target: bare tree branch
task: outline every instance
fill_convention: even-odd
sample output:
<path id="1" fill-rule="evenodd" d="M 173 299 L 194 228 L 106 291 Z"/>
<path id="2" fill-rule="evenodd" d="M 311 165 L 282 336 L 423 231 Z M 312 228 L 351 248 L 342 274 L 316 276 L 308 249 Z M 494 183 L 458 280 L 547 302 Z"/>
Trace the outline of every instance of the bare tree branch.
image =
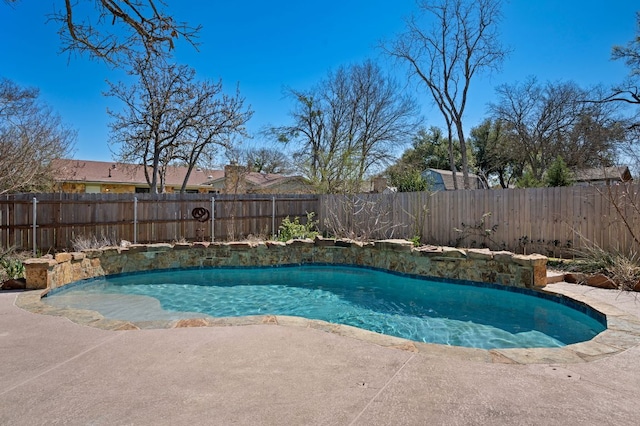
<path id="1" fill-rule="evenodd" d="M 54 179 L 51 160 L 69 155 L 75 141 L 76 132 L 61 121 L 60 117 L 38 99 L 38 90 L 29 88 L 25 89 L 6 79 L 0 79 L 0 194 L 18 192 L 41 191 L 49 191 L 53 189 Z"/>
<path id="2" fill-rule="evenodd" d="M 385 166 L 392 157 L 394 148 L 404 143 L 412 130 L 419 124 L 417 107 L 414 100 L 401 94 L 397 83 L 383 74 L 379 67 L 370 61 L 359 64 L 341 68 L 331 73 L 313 89 L 307 92 L 291 90 L 289 94 L 295 100 L 295 108 L 292 113 L 293 124 L 272 130 L 279 139 L 297 144 L 296 160 L 305 175 L 323 192 L 331 193 L 360 191 L 367 174 L 376 168 Z"/>
<path id="3" fill-rule="evenodd" d="M 202 157 L 212 153 L 215 147 L 229 148 L 230 137 L 235 134 L 245 135 L 244 126 L 253 113 L 244 107 L 244 101 L 237 90 L 234 96 L 222 94 L 222 82 L 195 81 L 195 71 L 187 67 L 167 63 L 161 58 L 151 58 L 151 60 L 138 59 L 134 73 L 139 77 L 139 82 L 130 87 L 120 83 L 116 84 L 110 83 L 110 89 L 106 94 L 122 101 L 124 105 L 124 112 L 108 111 L 114 120 L 111 124 L 111 143 L 119 146 L 119 159 L 123 162 L 146 165 L 147 181 L 153 193 L 164 190 L 164 171 L 169 164 L 178 161 L 193 169 Z M 181 190 L 185 190 L 189 174 L 187 174 Z"/>
<path id="4" fill-rule="evenodd" d="M 49 21 L 59 24 L 58 33 L 62 42 L 62 51 L 85 54 L 115 66 L 131 63 L 134 57 L 166 56 L 174 49 L 176 40 L 180 38 L 197 48 L 197 36 L 201 26 L 191 26 L 185 22 L 177 22 L 173 15 L 165 11 L 166 3 L 162 0 L 106 0 L 84 1 L 64 0 L 64 6 L 57 8 L 48 16 Z M 3 0 L 11 6 L 15 6 L 20 0 Z"/>
<path id="5" fill-rule="evenodd" d="M 607 103 L 591 103 L 583 100 L 593 98 L 600 98 L 601 88 L 586 90 L 579 87 L 573 82 L 539 84 L 535 78 L 530 78 L 521 84 L 503 85 L 497 88 L 498 101 L 490 106 L 493 117 L 503 125 L 503 131 L 510 151 L 519 153 L 522 168 L 526 167 L 537 181 L 541 181 L 544 173 L 557 156 L 561 156 L 570 169 L 609 166 L 613 164 L 617 146 L 626 140 L 625 120 L 621 118 L 616 105 Z"/>
<path id="6" fill-rule="evenodd" d="M 418 3 L 421 14 L 408 19 L 406 32 L 398 36 L 393 43 L 381 46 L 384 52 L 408 65 L 411 75 L 427 86 L 428 92 L 445 120 L 450 150 L 450 164 L 454 177 L 454 184 L 458 187 L 453 155 L 453 131 L 455 127 L 462 158 L 462 168 L 465 188 L 469 188 L 469 171 L 463 117 L 466 108 L 469 89 L 472 80 L 477 73 L 499 67 L 507 52 L 500 44 L 497 29 L 501 16 L 501 0 L 444 0 L 430 1 L 422 0 Z"/>

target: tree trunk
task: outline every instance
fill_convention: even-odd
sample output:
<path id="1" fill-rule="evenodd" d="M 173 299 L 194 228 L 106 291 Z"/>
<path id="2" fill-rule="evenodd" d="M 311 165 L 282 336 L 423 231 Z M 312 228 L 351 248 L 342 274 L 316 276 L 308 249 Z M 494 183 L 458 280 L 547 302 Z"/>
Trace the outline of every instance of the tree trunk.
<path id="1" fill-rule="evenodd" d="M 454 154 L 454 150 L 452 132 L 451 124 L 447 120 L 447 138 L 448 142 L 449 160 L 449 165 L 452 172 L 452 177 L 454 185 L 455 190 L 459 189 L 458 184 Z"/>
<path id="2" fill-rule="evenodd" d="M 463 179 L 464 185 L 464 189 L 471 189 L 470 184 L 468 165 L 468 159 L 467 154 L 466 143 L 461 121 L 456 121 L 456 127 L 461 151 L 462 167 Z"/>

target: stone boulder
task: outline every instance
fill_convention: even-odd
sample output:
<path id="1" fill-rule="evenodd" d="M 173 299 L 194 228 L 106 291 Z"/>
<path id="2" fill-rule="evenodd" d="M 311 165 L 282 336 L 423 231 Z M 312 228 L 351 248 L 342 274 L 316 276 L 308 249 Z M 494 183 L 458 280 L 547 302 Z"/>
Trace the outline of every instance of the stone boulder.
<path id="1" fill-rule="evenodd" d="M 589 286 L 606 289 L 614 289 L 618 288 L 617 284 L 610 278 L 602 274 L 596 274 L 586 278 L 585 284 Z"/>
<path id="2" fill-rule="evenodd" d="M 20 278 L 16 279 L 11 279 L 7 280 L 0 284 L 0 289 L 5 290 L 24 290 L 26 287 L 26 280 L 23 278 Z"/>

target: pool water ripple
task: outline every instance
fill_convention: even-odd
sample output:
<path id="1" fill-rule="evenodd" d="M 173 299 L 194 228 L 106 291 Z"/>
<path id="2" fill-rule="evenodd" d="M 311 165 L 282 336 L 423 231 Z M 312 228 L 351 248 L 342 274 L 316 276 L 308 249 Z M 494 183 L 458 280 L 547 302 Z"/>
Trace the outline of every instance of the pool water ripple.
<path id="1" fill-rule="evenodd" d="M 604 325 L 591 317 L 561 304 L 549 300 L 515 292 L 414 278 L 370 269 L 354 267 L 305 265 L 292 267 L 179 270 L 109 277 L 88 282 L 54 292 L 42 301 L 55 306 L 98 311 L 107 318 L 136 321 L 201 317 L 225 317 L 259 315 L 280 315 L 297 316 L 348 325 L 416 341 L 489 349 L 497 348 L 558 347 L 591 339 L 605 329 Z"/>

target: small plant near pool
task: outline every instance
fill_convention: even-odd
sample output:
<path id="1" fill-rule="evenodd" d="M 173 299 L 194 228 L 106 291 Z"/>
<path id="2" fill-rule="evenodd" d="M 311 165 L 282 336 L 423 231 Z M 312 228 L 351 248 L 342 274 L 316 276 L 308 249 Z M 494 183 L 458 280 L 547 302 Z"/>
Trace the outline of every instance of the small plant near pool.
<path id="1" fill-rule="evenodd" d="M 498 223 L 490 226 L 488 222 L 492 212 L 486 212 L 474 224 L 462 223 L 460 228 L 454 228 L 454 231 L 459 235 L 454 244 L 455 247 L 460 247 L 464 245 L 470 247 L 480 247 L 485 248 L 490 247 L 490 244 L 497 247 L 501 246 L 493 238 L 498 228 Z M 470 243 L 466 242 L 471 239 Z"/>
<path id="2" fill-rule="evenodd" d="M 4 276 L 9 279 L 16 279 L 23 278 L 25 269 L 22 260 L 17 258 L 3 258 L 0 262 L 0 267 L 2 268 Z"/>
<path id="3" fill-rule="evenodd" d="M 30 253 L 24 252 L 18 252 L 13 248 L 6 249 L 0 248 L 0 288 L 11 288 L 9 287 L 3 287 L 6 280 L 24 280 L 25 270 L 23 260 L 29 257 Z"/>
<path id="4" fill-rule="evenodd" d="M 302 238 L 314 238 L 319 234 L 316 227 L 317 221 L 313 220 L 315 213 L 310 211 L 307 215 L 306 223 L 300 223 L 300 218 L 296 216 L 292 222 L 288 216 L 284 219 L 279 227 L 279 232 L 278 241 L 287 241 L 291 239 Z"/>

